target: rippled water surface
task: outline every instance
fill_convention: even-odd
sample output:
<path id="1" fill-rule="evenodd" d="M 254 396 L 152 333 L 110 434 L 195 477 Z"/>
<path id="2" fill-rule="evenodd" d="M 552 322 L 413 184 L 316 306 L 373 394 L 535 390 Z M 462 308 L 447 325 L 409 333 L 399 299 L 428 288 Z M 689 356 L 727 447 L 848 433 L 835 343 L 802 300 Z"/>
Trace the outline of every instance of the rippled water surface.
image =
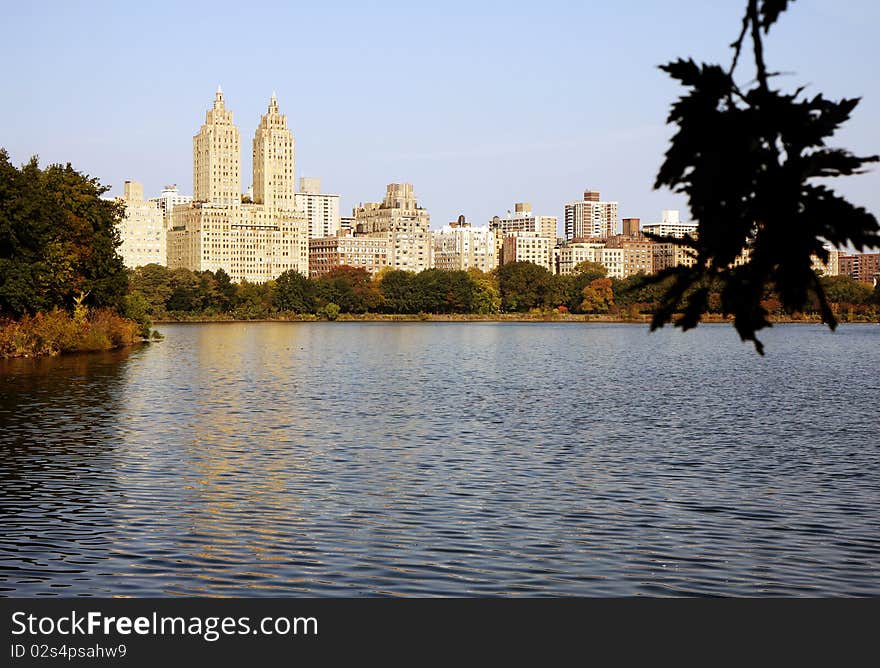
<path id="1" fill-rule="evenodd" d="M 121 353 L 0 362 L 0 594 L 24 596 L 561 595 L 880 595 L 880 326 L 843 326 L 834 334 L 818 326 L 778 326 L 764 336 L 768 354 L 762 359 L 726 325 L 650 334 L 641 326 L 562 323 L 269 323 L 162 326 L 166 341 Z"/>

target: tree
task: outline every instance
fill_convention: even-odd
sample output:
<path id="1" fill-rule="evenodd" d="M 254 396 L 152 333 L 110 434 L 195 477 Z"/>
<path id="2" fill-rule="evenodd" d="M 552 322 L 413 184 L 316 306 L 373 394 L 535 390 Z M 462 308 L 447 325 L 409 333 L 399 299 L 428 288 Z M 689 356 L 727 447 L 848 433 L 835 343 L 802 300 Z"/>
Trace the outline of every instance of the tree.
<path id="1" fill-rule="evenodd" d="M 435 313 L 467 313 L 471 311 L 474 297 L 474 286 L 466 271 L 449 271 L 438 269 L 427 269 L 415 275 L 412 280 L 413 305 L 418 312 Z"/>
<path id="2" fill-rule="evenodd" d="M 611 279 L 605 278 L 599 278 L 592 281 L 583 289 L 582 294 L 583 299 L 579 309 L 586 313 L 608 313 L 611 308 L 614 304 L 614 298 Z"/>
<path id="3" fill-rule="evenodd" d="M 129 290 L 143 295 L 148 304 L 148 314 L 156 318 L 164 318 L 166 310 L 166 303 L 172 292 L 171 281 L 171 270 L 161 265 L 153 263 L 132 269 L 129 274 Z"/>
<path id="4" fill-rule="evenodd" d="M 312 313 L 315 309 L 315 286 L 313 282 L 295 270 L 288 270 L 280 275 L 275 281 L 274 305 L 277 310 L 301 313 Z"/>
<path id="5" fill-rule="evenodd" d="M 469 268 L 467 272 L 474 286 L 473 304 L 472 308 L 474 313 L 485 314 L 493 314 L 499 312 L 501 304 L 500 290 L 497 277 L 497 270 L 486 273 L 476 268 Z"/>
<path id="6" fill-rule="evenodd" d="M 501 297 L 501 306 L 504 311 L 524 312 L 543 305 L 545 297 L 551 288 L 552 280 L 552 275 L 546 268 L 530 262 L 513 262 L 501 266 L 498 270 L 498 278 Z"/>
<path id="7" fill-rule="evenodd" d="M 100 198 L 108 189 L 95 179 L 79 173 L 70 165 L 52 165 L 40 170 L 36 156 L 19 170 L 11 164 L 7 152 L 0 148 L 0 315 L 16 317 L 57 307 L 71 310 L 77 295 L 84 295 L 84 304 L 95 307 L 118 307 L 127 289 L 127 275 L 117 249 L 120 243 L 117 224 L 124 212 L 120 203 Z"/>
<path id="8" fill-rule="evenodd" d="M 854 305 L 861 305 L 870 303 L 873 292 L 871 286 L 862 283 L 849 276 L 834 276 L 820 277 L 820 283 L 824 291 L 827 301 L 832 304 L 844 303 Z"/>
<path id="9" fill-rule="evenodd" d="M 413 280 L 415 274 L 406 271 L 390 269 L 381 273 L 380 277 L 379 288 L 382 298 L 382 310 L 389 313 L 411 313 L 418 312 L 418 308 L 414 307 L 415 302 Z"/>
<path id="10" fill-rule="evenodd" d="M 377 309 L 380 302 L 381 295 L 372 281 L 369 271 L 363 268 L 357 268 L 345 265 L 341 265 L 315 280 L 316 285 L 317 303 L 322 307 L 331 302 L 339 306 L 340 310 L 345 313 L 362 313 Z"/>
<path id="11" fill-rule="evenodd" d="M 586 260 L 577 264 L 574 269 L 573 275 L 585 277 L 588 282 L 599 278 L 603 278 L 607 276 L 607 268 L 600 263 Z"/>
<path id="12" fill-rule="evenodd" d="M 697 258 L 694 267 L 674 267 L 659 273 L 657 280 L 674 278 L 653 317 L 652 330 L 671 322 L 677 310 L 683 311 L 674 324 L 686 330 L 697 325 L 708 306 L 710 284 L 719 284 L 722 310 L 734 316 L 734 325 L 743 340 L 752 340 L 759 354 L 764 352 L 755 332 L 770 325 L 762 300 L 767 286 L 773 289 L 788 314 L 804 310 L 811 292 L 817 296 L 823 319 L 832 329 L 837 325 L 822 286 L 810 265 L 813 254 L 827 262 L 826 241 L 838 247 L 851 244 L 860 250 L 880 244 L 877 219 L 815 180 L 861 173 L 864 164 L 878 160 L 877 156 L 857 157 L 842 149 L 829 148 L 825 143 L 850 116 L 859 99 L 828 100 L 819 94 L 807 99 L 801 87 L 789 95 L 770 87 L 771 73 L 764 60 L 763 38 L 789 4 L 789 0 L 748 0 L 739 38 L 733 43 L 733 59 L 729 68 L 681 59 L 660 68 L 690 90 L 673 105 L 667 122 L 679 126 L 656 179 L 655 188 L 668 187 L 687 196 L 693 219 L 698 222 L 697 238 L 661 239 L 692 248 Z M 744 91 L 733 78 L 748 35 L 751 41 L 757 77 L 752 88 Z M 747 251 L 749 261 L 734 267 L 734 260 Z"/>

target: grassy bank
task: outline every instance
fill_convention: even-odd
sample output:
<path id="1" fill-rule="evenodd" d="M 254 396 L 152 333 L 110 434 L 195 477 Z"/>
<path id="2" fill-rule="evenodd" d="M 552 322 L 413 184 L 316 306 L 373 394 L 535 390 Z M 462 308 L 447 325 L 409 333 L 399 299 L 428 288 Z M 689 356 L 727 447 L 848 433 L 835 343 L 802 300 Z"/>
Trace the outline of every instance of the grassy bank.
<path id="1" fill-rule="evenodd" d="M 59 309 L 0 323 L 0 358 L 56 355 L 60 353 L 110 350 L 130 345 L 141 340 L 139 325 L 120 316 L 110 309 L 102 308 L 85 313 L 80 312 L 75 316 Z"/>

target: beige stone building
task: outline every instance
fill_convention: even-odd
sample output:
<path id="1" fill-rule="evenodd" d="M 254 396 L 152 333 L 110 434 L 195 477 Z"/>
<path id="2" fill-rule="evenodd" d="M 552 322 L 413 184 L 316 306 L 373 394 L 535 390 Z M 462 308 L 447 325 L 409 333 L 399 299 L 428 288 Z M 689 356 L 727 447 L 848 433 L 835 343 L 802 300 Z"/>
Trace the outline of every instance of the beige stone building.
<path id="1" fill-rule="evenodd" d="M 119 200 L 125 205 L 125 215 L 118 225 L 121 242 L 118 251 L 127 267 L 133 268 L 153 263 L 166 265 L 166 233 L 163 213 L 155 201 L 144 201 L 142 184 L 134 181 L 125 181 L 123 195 Z"/>
<path id="2" fill-rule="evenodd" d="M 354 235 L 347 233 L 328 237 L 309 240 L 309 276 L 314 278 L 327 274 L 334 268 L 344 265 L 366 269 L 374 275 L 389 265 L 389 237 L 387 233 L 380 232 L 367 235 Z"/>
<path id="3" fill-rule="evenodd" d="M 554 253 L 555 239 L 551 239 L 534 232 L 514 232 L 503 238 L 501 264 L 525 261 L 530 262 L 546 268 L 552 273 L 554 269 Z"/>
<path id="4" fill-rule="evenodd" d="M 605 238 L 618 234 L 618 203 L 611 201 L 601 201 L 599 191 L 586 190 L 581 201 L 571 202 L 565 205 L 565 236 L 569 241 L 594 237 Z"/>
<path id="5" fill-rule="evenodd" d="M 608 277 L 626 278 L 639 273 L 651 274 L 654 270 L 653 257 L 653 242 L 642 237 L 635 237 L 624 235 L 616 235 L 607 239 L 602 262 L 608 270 Z M 622 252 L 611 254 L 606 258 L 605 252 L 614 250 Z M 606 264 L 606 259 L 610 262 L 612 255 L 614 259 L 614 265 Z"/>
<path id="6" fill-rule="evenodd" d="M 329 194 L 321 193 L 321 182 L 319 178 L 301 177 L 299 189 L 295 196 L 296 208 L 305 213 L 308 223 L 310 239 L 331 237 L 337 235 L 341 226 L 339 206 L 340 198 L 338 194 Z"/>
<path id="7" fill-rule="evenodd" d="M 557 234 L 558 219 L 554 216 L 541 216 L 533 214 L 531 202 L 520 202 L 514 204 L 514 213 L 508 212 L 507 216 L 496 216 L 490 221 L 489 226 L 497 231 L 501 239 L 515 232 L 534 232 L 542 236 L 556 240 Z"/>
<path id="8" fill-rule="evenodd" d="M 254 180 L 253 201 L 243 203 L 241 192 L 239 135 L 230 111 L 226 110 L 222 91 L 218 88 L 213 108 L 207 112 L 206 121 L 194 139 L 194 194 L 192 203 L 174 207 L 171 228 L 168 232 L 168 267 L 183 267 L 195 271 L 224 269 L 234 281 L 265 282 L 290 269 L 308 275 L 308 233 L 306 216 L 295 208 L 294 143 L 285 115 L 280 114 L 275 94 L 270 100 L 268 111 L 262 117 L 253 142 Z"/>
<path id="9" fill-rule="evenodd" d="M 432 231 L 433 243 L 433 263 L 435 268 L 447 270 L 464 270 L 475 268 L 487 273 L 498 266 L 497 231 L 488 226 L 482 227 L 473 227 L 460 216 L 458 221 L 450 223 L 439 230 Z"/>
<path id="10" fill-rule="evenodd" d="M 163 217 L 166 229 L 171 228 L 171 219 L 173 210 L 175 206 L 186 205 L 191 203 L 194 198 L 190 195 L 182 195 L 175 183 L 164 187 L 161 193 L 158 197 L 149 199 L 149 201 L 155 203 L 163 213 Z"/>
<path id="11" fill-rule="evenodd" d="M 429 213 L 417 204 L 412 184 L 388 184 L 385 197 L 381 203 L 372 202 L 363 203 L 353 211 L 358 233 L 367 234 L 386 233 L 388 237 L 389 266 L 399 270 L 419 272 L 432 267 L 432 246 Z"/>
<path id="12" fill-rule="evenodd" d="M 562 245 L 558 249 L 558 260 L 557 273 L 564 275 L 569 275 L 574 273 L 574 269 L 582 262 L 586 261 L 602 263 L 602 251 L 605 246 L 605 240 L 597 240 L 595 241 L 586 241 L 572 242 Z"/>

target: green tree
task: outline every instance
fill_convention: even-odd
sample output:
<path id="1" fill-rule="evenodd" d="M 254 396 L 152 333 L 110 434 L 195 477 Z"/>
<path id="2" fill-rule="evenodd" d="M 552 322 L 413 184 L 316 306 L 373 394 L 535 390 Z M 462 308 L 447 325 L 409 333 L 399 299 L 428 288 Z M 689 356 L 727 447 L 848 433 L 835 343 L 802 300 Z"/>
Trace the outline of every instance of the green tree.
<path id="1" fill-rule="evenodd" d="M 497 269 L 487 273 L 475 268 L 471 268 L 466 271 L 474 286 L 473 301 L 472 309 L 474 313 L 483 314 L 494 314 L 499 312 L 501 305 L 500 289 L 498 284 Z"/>
<path id="2" fill-rule="evenodd" d="M 265 283 L 252 283 L 244 280 L 237 285 L 237 291 L 233 313 L 235 318 L 243 320 L 268 318 L 274 311 L 274 291 L 275 285 L 272 280 Z"/>
<path id="3" fill-rule="evenodd" d="M 41 170 L 35 157 L 19 170 L 12 165 L 5 150 L 0 148 L 0 314 L 14 317 L 58 307 L 71 310 L 76 296 L 84 294 L 84 304 L 94 307 L 119 307 L 127 288 L 127 276 L 117 249 L 120 242 L 116 224 L 124 212 L 119 203 L 100 198 L 108 189 L 95 180 L 78 172 L 70 165 L 53 165 Z"/>
<path id="4" fill-rule="evenodd" d="M 414 283 L 414 273 L 400 270 L 389 270 L 381 274 L 378 287 L 382 297 L 382 310 L 388 313 L 414 313 L 419 311 L 415 306 Z"/>
<path id="5" fill-rule="evenodd" d="M 161 265 L 153 263 L 129 271 L 129 291 L 138 292 L 143 295 L 148 304 L 148 314 L 155 318 L 164 318 L 166 314 L 166 303 L 172 292 L 171 281 L 171 270 Z"/>
<path id="6" fill-rule="evenodd" d="M 415 275 L 412 279 L 413 295 L 414 301 L 413 305 L 418 312 L 433 313 L 468 313 L 472 310 L 474 298 L 474 285 L 466 271 L 449 271 L 438 269 L 427 269 Z"/>
<path id="7" fill-rule="evenodd" d="M 220 268 L 213 273 L 217 288 L 217 293 L 216 304 L 218 311 L 224 313 L 232 310 L 236 297 L 237 291 L 235 285 L 226 271 Z"/>
<path id="8" fill-rule="evenodd" d="M 545 305 L 545 298 L 552 287 L 552 275 L 546 268 L 530 262 L 514 262 L 503 265 L 498 268 L 498 278 L 501 297 L 501 309 L 508 312 L 525 312 Z"/>
<path id="9" fill-rule="evenodd" d="M 823 319 L 832 329 L 837 325 L 821 284 L 812 269 L 811 255 L 827 260 L 826 241 L 840 248 L 850 243 L 858 249 L 880 245 L 877 218 L 833 192 L 821 179 L 859 173 L 866 163 L 878 160 L 877 156 L 857 157 L 844 150 L 828 148 L 826 142 L 848 118 L 858 103 L 858 99 L 828 100 L 820 94 L 806 99 L 802 87 L 789 95 L 770 86 L 772 74 L 765 63 L 762 30 L 765 35 L 789 4 L 789 0 L 748 0 L 741 31 L 733 46 L 734 56 L 728 68 L 681 59 L 660 68 L 690 90 L 673 105 L 667 121 L 678 126 L 654 187 L 667 187 L 688 197 L 692 218 L 698 222 L 697 238 L 663 239 L 693 248 L 698 260 L 693 267 L 674 267 L 659 273 L 658 280 L 673 278 L 653 318 L 652 329 L 665 325 L 681 309 L 674 323 L 684 329 L 696 326 L 707 309 L 711 284 L 719 284 L 722 310 L 734 316 L 734 325 L 743 340 L 751 340 L 760 354 L 764 350 L 755 333 L 770 324 L 761 303 L 767 286 L 773 289 L 788 314 L 804 310 L 811 291 L 817 296 Z M 744 91 L 733 78 L 748 37 L 751 42 L 755 65 L 754 86 Z M 733 267 L 734 260 L 746 250 L 751 254 L 748 263 Z"/>
<path id="10" fill-rule="evenodd" d="M 170 293 L 166 301 L 166 307 L 169 311 L 194 313 L 202 311 L 204 307 L 204 301 L 201 286 L 201 279 L 193 272 L 184 268 L 171 270 L 169 279 Z"/>
<path id="11" fill-rule="evenodd" d="M 318 306 L 323 306 L 331 302 L 337 304 L 343 313 L 363 313 L 376 310 L 380 303 L 381 296 L 378 289 L 371 279 L 370 272 L 363 268 L 357 268 L 345 265 L 341 265 L 315 280 Z"/>
<path id="12" fill-rule="evenodd" d="M 871 287 L 848 276 L 841 275 L 837 276 L 824 276 L 819 279 L 828 302 L 834 304 L 844 303 L 854 305 L 865 305 L 870 303 L 874 292 Z"/>
<path id="13" fill-rule="evenodd" d="M 299 313 L 313 313 L 315 309 L 315 285 L 311 280 L 294 270 L 288 270 L 280 275 L 275 281 L 274 304 L 276 310 Z"/>

